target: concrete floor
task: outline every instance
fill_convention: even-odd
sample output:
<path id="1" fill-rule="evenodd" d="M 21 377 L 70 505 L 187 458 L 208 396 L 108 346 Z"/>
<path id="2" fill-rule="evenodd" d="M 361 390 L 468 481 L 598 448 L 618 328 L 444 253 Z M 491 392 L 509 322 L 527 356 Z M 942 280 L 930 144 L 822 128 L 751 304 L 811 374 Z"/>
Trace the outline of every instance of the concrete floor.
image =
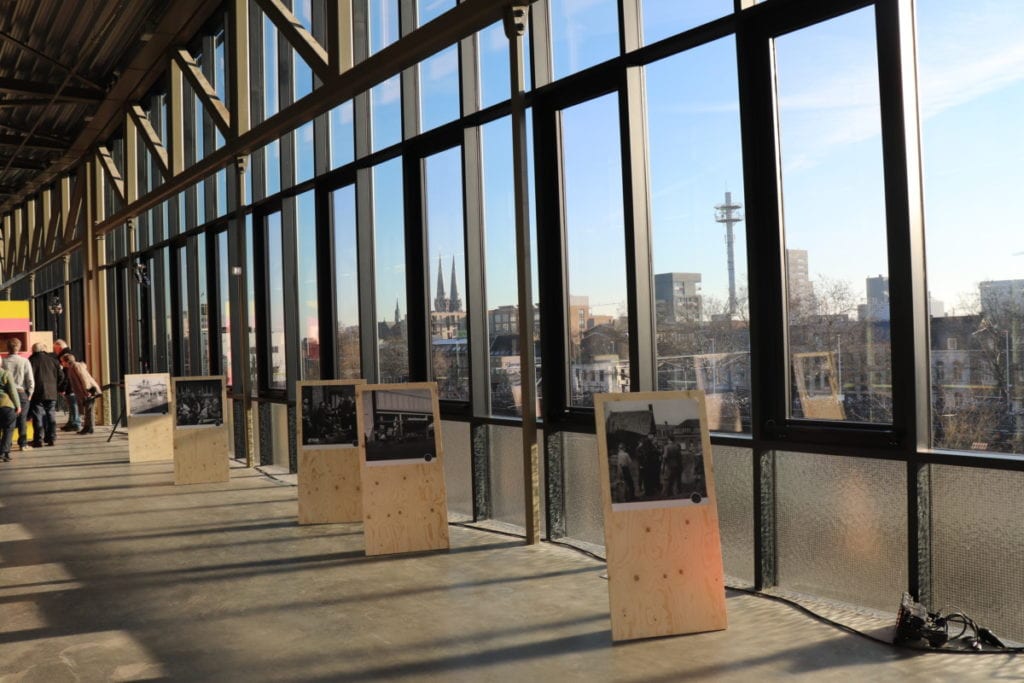
<path id="1" fill-rule="evenodd" d="M 528 548 L 514 538 L 453 526 L 451 552 L 366 559 L 359 525 L 296 526 L 296 490 L 249 469 L 234 467 L 230 484 L 173 487 L 171 463 L 128 465 L 125 437 L 105 443 L 106 431 L 91 436 L 61 435 L 57 447 L 14 454 L 15 462 L 0 464 L 0 681 L 180 680 L 185 681 L 589 681 L 922 680 L 1022 680 L 1024 656 L 922 654 L 898 650 L 844 633 L 767 599 L 730 592 L 728 631 L 611 645 L 603 564 L 571 550 L 546 544 Z"/>

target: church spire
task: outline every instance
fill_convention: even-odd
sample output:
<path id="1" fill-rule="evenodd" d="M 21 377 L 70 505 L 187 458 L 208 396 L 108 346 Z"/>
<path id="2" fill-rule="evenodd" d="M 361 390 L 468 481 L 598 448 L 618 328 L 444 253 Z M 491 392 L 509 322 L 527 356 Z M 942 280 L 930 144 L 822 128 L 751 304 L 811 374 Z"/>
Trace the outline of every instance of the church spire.
<path id="1" fill-rule="evenodd" d="M 400 321 L 400 316 L 399 299 L 400 298 L 396 297 L 396 303 L 394 317 L 394 321 L 397 326 Z"/>
<path id="2" fill-rule="evenodd" d="M 452 262 L 450 287 L 449 310 L 453 312 L 462 310 L 462 303 L 459 296 L 456 278 L 455 258 L 453 254 Z"/>
<path id="3" fill-rule="evenodd" d="M 444 312 L 448 310 L 448 300 L 445 294 L 445 290 L 443 280 L 443 272 L 441 256 L 439 252 L 438 263 L 438 271 L 436 289 L 436 294 L 434 302 L 434 311 L 439 312 Z"/>

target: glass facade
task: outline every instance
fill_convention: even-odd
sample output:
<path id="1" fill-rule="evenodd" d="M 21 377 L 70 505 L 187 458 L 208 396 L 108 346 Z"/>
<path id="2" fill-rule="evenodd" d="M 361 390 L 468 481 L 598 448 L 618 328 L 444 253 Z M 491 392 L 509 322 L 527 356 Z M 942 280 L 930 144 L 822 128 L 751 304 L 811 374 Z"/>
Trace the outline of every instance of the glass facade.
<path id="1" fill-rule="evenodd" d="M 1017 602 L 1003 615 L 984 585 L 959 582 L 1004 540 L 1022 547 L 1012 534 L 982 534 L 970 557 L 950 548 L 964 519 L 953 493 L 958 482 L 998 480 L 1002 470 L 1024 471 L 1024 247 L 1014 222 L 1022 145 L 1017 123 L 1024 95 L 1017 41 L 1024 28 L 1024 7 L 1012 0 L 836 3 L 637 0 L 548 0 L 527 34 L 526 222 L 530 239 L 535 353 L 546 534 L 592 547 L 604 543 L 592 408 L 594 394 L 643 390 L 704 391 L 716 457 L 727 571 L 735 581 L 885 609 L 907 588 L 982 607 L 1009 637 L 1024 638 Z M 249 373 L 251 394 L 283 411 L 300 379 L 363 377 L 370 382 L 438 381 L 446 434 L 457 441 L 449 467 L 460 518 L 490 519 L 513 525 L 524 518 L 519 426 L 523 397 L 508 40 L 496 22 L 357 93 L 346 92 L 303 118 L 288 107 L 314 90 L 314 73 L 270 20 L 255 10 L 251 56 L 253 124 L 287 114 L 289 123 L 254 142 L 235 202 L 235 168 L 227 164 L 157 197 L 138 217 L 134 252 L 121 225 L 104 225 L 105 284 L 114 297 L 104 311 L 111 341 L 138 335 L 139 363 L 178 374 Z M 357 63 L 449 11 L 456 2 L 360 0 L 354 52 Z M 49 291 L 67 291 L 72 347 L 85 348 L 83 255 L 76 251 L 66 284 L 62 273 L 34 291 L 37 316 Z M 202 68 L 230 109 L 229 36 L 214 26 L 196 51 Z M 188 154 L 195 164 L 227 144 L 189 89 Z M 139 102 L 164 147 L 171 144 L 167 78 Z M 168 182 L 154 152 L 136 134 L 139 193 L 143 196 Z M 312 34 L 323 35 L 321 3 L 298 0 L 286 3 Z M 137 325 L 126 317 L 134 263 L 145 263 L 151 284 L 138 289 Z M 1013 526 L 1008 504 L 992 499 L 985 517 Z M 104 186 L 101 225 L 125 205 Z M 107 349 L 108 372 L 122 372 L 137 361 Z M 120 131 L 107 141 L 120 166 L 128 148 Z M 243 330 L 233 329 L 232 310 L 243 310 Z"/>

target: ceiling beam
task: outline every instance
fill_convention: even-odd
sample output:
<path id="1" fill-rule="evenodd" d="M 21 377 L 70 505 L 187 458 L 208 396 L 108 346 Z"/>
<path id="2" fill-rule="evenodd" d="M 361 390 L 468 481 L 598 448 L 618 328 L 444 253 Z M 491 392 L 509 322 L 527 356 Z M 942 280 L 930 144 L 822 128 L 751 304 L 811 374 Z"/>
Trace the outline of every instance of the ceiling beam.
<path id="1" fill-rule="evenodd" d="M 72 144 L 72 140 L 65 137 L 54 131 L 31 131 L 28 129 L 5 122 L 0 122 L 0 131 L 5 130 L 23 137 L 29 137 L 37 143 L 44 144 L 51 144 L 60 149 L 65 150 Z"/>
<path id="2" fill-rule="evenodd" d="M 35 171 L 42 171 L 48 168 L 49 164 L 25 159 L 21 159 L 17 157 L 10 157 L 0 156 L 0 169 L 11 169 Z"/>
<path id="3" fill-rule="evenodd" d="M 0 41 L 7 42 L 16 46 L 23 51 L 56 67 L 66 74 L 70 74 L 76 79 L 88 87 L 102 92 L 104 88 L 100 85 L 84 76 L 73 72 L 71 68 L 45 54 L 16 38 L 6 32 L 0 31 Z"/>
<path id="4" fill-rule="evenodd" d="M 323 83 L 329 80 L 338 73 L 330 66 L 330 62 L 327 52 L 294 15 L 281 0 L 256 0 L 256 2 L 286 40 L 309 66 Z"/>
<path id="5" fill-rule="evenodd" d="M 105 93 L 99 90 L 67 86 L 62 88 L 58 85 L 16 78 L 0 77 L 0 92 L 4 92 L 31 97 L 36 96 L 48 97 L 53 102 L 75 102 L 91 104 L 98 103 L 104 99 Z"/>
<path id="6" fill-rule="evenodd" d="M 66 149 L 66 145 L 62 145 L 55 142 L 49 142 L 41 140 L 37 140 L 34 135 L 31 139 L 23 135 L 16 135 L 0 133 L 0 147 L 18 147 L 29 150 L 50 151 L 62 152 Z"/>

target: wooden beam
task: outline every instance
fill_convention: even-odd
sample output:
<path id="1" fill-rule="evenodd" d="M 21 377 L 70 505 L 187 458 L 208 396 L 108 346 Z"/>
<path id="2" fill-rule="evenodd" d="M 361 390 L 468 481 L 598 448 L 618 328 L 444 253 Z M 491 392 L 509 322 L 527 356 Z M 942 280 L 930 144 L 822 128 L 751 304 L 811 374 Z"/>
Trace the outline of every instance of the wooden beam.
<path id="1" fill-rule="evenodd" d="M 168 66 L 168 78 L 169 84 L 167 97 L 168 120 L 167 125 L 170 169 L 172 175 L 180 174 L 185 168 L 184 84 L 182 70 L 173 59 Z"/>
<path id="2" fill-rule="evenodd" d="M 256 0 L 256 2 L 286 40 L 310 67 L 323 83 L 329 80 L 338 73 L 331 66 L 327 52 L 294 15 L 281 0 Z"/>
<path id="3" fill-rule="evenodd" d="M 75 232 L 80 217 L 83 213 L 87 187 L 86 170 L 87 166 L 84 162 L 78 169 L 74 191 L 71 197 L 66 221 L 64 225 L 63 238 L 63 244 L 66 245 L 71 241 Z"/>
<path id="4" fill-rule="evenodd" d="M 115 191 L 124 203 L 127 204 L 127 199 L 124 180 L 112 157 L 111 153 L 105 145 L 97 145 L 97 156 L 100 163 Z"/>
<path id="5" fill-rule="evenodd" d="M 354 62 L 353 53 L 353 29 L 352 0 L 337 0 L 333 2 L 326 2 L 328 55 L 330 65 L 333 73 L 341 73 L 351 68 Z"/>
<path id="6" fill-rule="evenodd" d="M 249 42 L 248 0 L 232 0 L 229 13 L 230 31 L 229 49 L 226 57 L 232 114 L 233 139 L 248 132 L 251 124 L 250 101 Z"/>
<path id="7" fill-rule="evenodd" d="M 145 145 L 156 160 L 165 179 L 170 179 L 171 175 L 168 158 L 168 153 L 146 112 L 140 105 L 132 105 L 127 112 L 137 127 Z"/>
<path id="8" fill-rule="evenodd" d="M 179 65 L 185 78 L 189 81 L 203 105 L 204 109 L 211 117 L 217 127 L 226 138 L 231 137 L 231 115 L 224 103 L 218 96 L 215 88 L 208 80 L 188 50 L 184 48 L 176 48 L 172 53 L 173 58 Z"/>
<path id="9" fill-rule="evenodd" d="M 27 150 L 54 151 L 61 152 L 65 151 L 67 145 L 63 145 L 53 142 L 49 142 L 37 139 L 35 136 L 29 137 L 24 135 L 0 133 L 0 147 L 15 147 Z"/>

